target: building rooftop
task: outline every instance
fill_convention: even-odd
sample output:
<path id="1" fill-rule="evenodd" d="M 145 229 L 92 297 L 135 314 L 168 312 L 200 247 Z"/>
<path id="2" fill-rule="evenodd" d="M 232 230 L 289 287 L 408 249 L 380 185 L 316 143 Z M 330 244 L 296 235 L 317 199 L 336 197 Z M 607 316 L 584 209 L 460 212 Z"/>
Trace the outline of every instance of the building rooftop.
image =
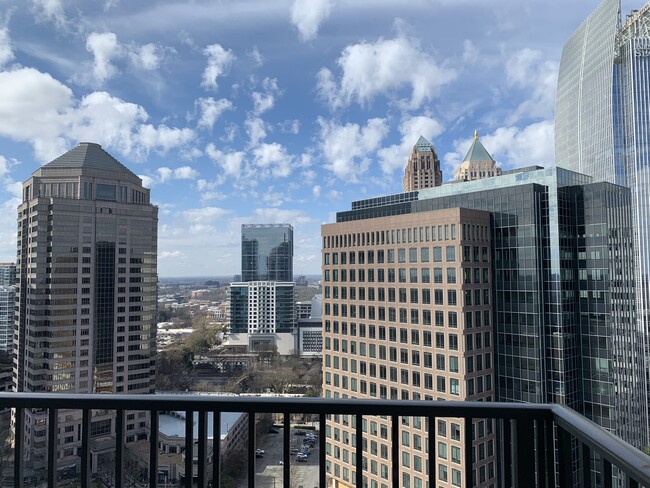
<path id="1" fill-rule="evenodd" d="M 174 437 L 185 438 L 185 411 L 174 411 L 167 413 L 161 413 L 159 416 L 159 431 L 169 437 Z M 244 414 L 240 412 L 221 412 L 221 439 L 227 437 L 230 428 L 234 426 L 240 418 Z M 213 439 L 213 413 L 208 411 L 207 428 L 207 439 Z M 193 422 L 193 439 L 198 439 L 199 432 L 198 421 L 198 412 L 193 412 L 194 421 Z"/>
<path id="2" fill-rule="evenodd" d="M 53 169 L 83 169 L 85 168 L 123 173 L 127 173 L 135 178 L 139 178 L 125 166 L 107 152 L 98 144 L 90 142 L 80 142 L 72 149 L 48 163 L 42 169 L 46 170 Z"/>
<path id="3" fill-rule="evenodd" d="M 474 140 L 467 153 L 463 161 L 463 162 L 480 161 L 494 161 L 494 160 L 479 140 L 478 131 L 475 131 L 474 136 Z"/>

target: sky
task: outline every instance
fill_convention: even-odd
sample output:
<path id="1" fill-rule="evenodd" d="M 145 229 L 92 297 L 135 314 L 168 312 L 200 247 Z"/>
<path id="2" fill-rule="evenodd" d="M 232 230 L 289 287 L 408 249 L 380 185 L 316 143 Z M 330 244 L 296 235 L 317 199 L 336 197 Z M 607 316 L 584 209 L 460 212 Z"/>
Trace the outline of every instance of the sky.
<path id="1" fill-rule="evenodd" d="M 20 201 L 21 185 L 35 170 L 81 142 L 96 142 L 142 178 L 159 210 L 159 273 L 160 277 L 233 275 L 240 273 L 241 223 L 291 223 L 294 227 L 294 274 L 320 274 L 321 224 L 335 221 L 336 211 L 349 210 L 353 200 L 400 192 L 403 171 L 409 152 L 421 134 L 433 143 L 441 162 L 444 180 L 449 180 L 468 149 L 476 129 L 487 150 L 504 169 L 533 165 L 553 166 L 553 112 L 558 67 L 563 43 L 598 4 L 595 0 L 15 0 L 0 0 L 0 261 L 14 261 L 16 254 L 16 208 Z M 642 6 L 641 0 L 622 0 L 622 13 Z"/>

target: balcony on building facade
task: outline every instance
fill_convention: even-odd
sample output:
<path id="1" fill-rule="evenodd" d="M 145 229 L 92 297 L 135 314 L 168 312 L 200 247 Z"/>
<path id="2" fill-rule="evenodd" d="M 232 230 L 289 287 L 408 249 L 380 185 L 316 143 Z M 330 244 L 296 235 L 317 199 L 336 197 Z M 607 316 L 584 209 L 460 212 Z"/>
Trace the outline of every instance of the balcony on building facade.
<path id="1" fill-rule="evenodd" d="M 358 465 L 354 460 L 369 456 L 365 418 L 382 415 L 392 422 L 388 437 L 390 442 L 388 486 L 401 487 L 401 426 L 403 417 L 423 418 L 424 451 L 433 454 L 424 459 L 429 469 L 423 469 L 424 486 L 443 486 L 437 480 L 435 431 L 438 419 L 451 419 L 468 426 L 480 419 L 494 419 L 499 463 L 499 487 L 643 486 L 650 487 L 650 457 L 573 411 L 560 405 L 475 402 L 450 402 L 260 397 L 173 395 L 112 395 L 0 393 L 0 408 L 12 410 L 12 424 L 15 432 L 24 432 L 26 413 L 36 410 L 47 415 L 46 463 L 41 484 L 26 475 L 28 461 L 22 456 L 8 455 L 10 468 L 4 467 L 3 474 L 11 471 L 13 486 L 62 486 L 61 476 L 59 420 L 62 412 L 76 411 L 80 420 L 77 479 L 81 487 L 100 486 L 166 486 L 167 478 L 161 475 L 162 456 L 170 443 L 161 438 L 161 416 L 173 411 L 184 427 L 183 453 L 192 452 L 192 456 L 182 456 L 182 473 L 193 473 L 192 477 L 183 476 L 179 486 L 221 487 L 223 442 L 212 443 L 211 439 L 222 439 L 222 416 L 236 411 L 244 414 L 241 429 L 245 455 L 247 486 L 255 487 L 256 414 L 283 414 L 282 473 L 276 488 L 293 486 L 290 428 L 292 414 L 313 415 L 320 433 L 318 437 L 318 486 L 323 488 L 335 485 L 335 477 L 328 470 L 327 445 L 331 440 L 328 422 L 330 416 L 350 416 L 355 433 L 350 444 L 352 451 L 352 466 Z M 126 473 L 127 459 L 126 425 L 129 412 L 147 412 L 148 438 L 144 439 L 148 453 L 146 465 L 140 466 L 137 480 Z M 91 425 L 96 411 L 105 416 L 107 411 L 114 413 L 111 432 L 102 432 L 99 449 L 112 449 L 114 456 L 110 476 L 100 485 L 93 464 L 99 439 L 93 438 Z M 361 488 L 367 485 L 366 475 L 367 463 L 362 462 L 363 470 L 352 471 L 349 485 Z M 462 446 L 475 457 L 473 429 L 463 429 Z M 463 479 L 478 484 L 476 471 L 471 463 L 464 463 Z M 13 452 L 26 452 L 23 434 L 13 437 Z M 8 483 L 6 474 L 2 486 Z"/>

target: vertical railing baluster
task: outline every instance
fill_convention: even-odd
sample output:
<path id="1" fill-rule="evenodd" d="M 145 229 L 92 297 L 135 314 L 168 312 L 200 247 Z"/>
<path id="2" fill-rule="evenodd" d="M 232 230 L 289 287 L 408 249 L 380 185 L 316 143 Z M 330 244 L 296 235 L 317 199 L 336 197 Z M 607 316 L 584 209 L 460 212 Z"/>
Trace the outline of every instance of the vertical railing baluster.
<path id="1" fill-rule="evenodd" d="M 91 420 L 91 410 L 87 409 L 83 409 L 82 418 L 82 435 L 81 458 L 81 488 L 90 488 L 90 476 L 91 472 L 90 459 L 90 449 L 89 445 Z"/>
<path id="2" fill-rule="evenodd" d="M 325 488 L 326 486 L 326 427 L 326 414 L 322 413 L 319 416 L 319 430 L 320 428 L 319 437 L 319 488 Z"/>
<path id="3" fill-rule="evenodd" d="M 559 483 L 562 487 L 566 486 L 568 487 L 573 486 L 572 460 L 573 456 L 571 448 L 571 435 L 565 430 L 559 426 L 557 427 L 558 435 L 558 453 L 559 475 Z"/>
<path id="4" fill-rule="evenodd" d="M 470 417 L 465 417 L 464 432 L 464 440 L 465 462 L 465 484 L 468 488 L 473 486 L 473 462 L 472 449 L 473 445 L 472 434 L 472 427 L 473 419 Z"/>
<path id="5" fill-rule="evenodd" d="M 247 469 L 248 475 L 248 488 L 255 488 L 255 483 L 256 451 L 256 421 L 255 423 L 256 416 L 255 412 L 248 412 L 248 465 Z"/>
<path id="6" fill-rule="evenodd" d="M 150 410 L 150 422 L 151 426 L 150 431 L 150 443 L 149 447 L 150 451 L 149 468 L 149 486 L 152 488 L 156 488 L 158 479 L 158 450 L 159 428 L 159 418 L 157 410 Z"/>
<path id="7" fill-rule="evenodd" d="M 356 423 L 356 452 L 355 456 L 356 460 L 356 488 L 363 488 L 363 416 L 359 414 L 355 415 Z"/>
<path id="8" fill-rule="evenodd" d="M 283 488 L 290 488 L 290 461 L 291 463 L 290 450 L 291 439 L 290 426 L 291 414 L 287 412 L 284 412 L 283 419 L 283 460 L 284 464 L 283 469 Z"/>
<path id="9" fill-rule="evenodd" d="M 207 440 L 207 412 L 203 410 L 198 412 L 198 463 L 197 482 L 199 488 L 203 488 L 207 487 L 207 450 L 206 446 Z"/>
<path id="10" fill-rule="evenodd" d="M 391 418 L 391 474 L 392 486 L 397 487 L 401 486 L 400 475 L 400 438 L 399 440 L 400 432 L 400 417 L 394 414 Z"/>
<path id="11" fill-rule="evenodd" d="M 546 452 L 544 447 L 545 441 L 545 424 L 543 419 L 535 419 L 533 422 L 533 427 L 535 443 L 534 463 L 537 485 L 538 488 L 545 488 L 546 464 Z"/>
<path id="12" fill-rule="evenodd" d="M 516 488 L 514 481 L 514 474 L 515 470 L 513 466 L 513 459 L 512 454 L 513 450 L 512 443 L 512 425 L 510 419 L 501 419 L 499 422 L 502 427 L 501 437 L 503 446 L 502 448 L 503 462 L 501 465 L 503 468 L 503 472 L 504 486 L 507 488 Z"/>
<path id="13" fill-rule="evenodd" d="M 56 408 L 50 407 L 48 410 L 48 466 L 47 470 L 48 484 L 48 488 L 55 488 L 57 485 L 56 475 L 57 469 L 58 447 L 58 412 Z"/>
<path id="14" fill-rule="evenodd" d="M 221 484 L 221 412 L 216 410 L 213 414 L 213 476 L 212 478 L 213 488 L 220 488 Z"/>
<path id="15" fill-rule="evenodd" d="M 24 433 L 25 433 L 24 424 L 25 413 L 23 408 L 17 407 L 15 410 L 14 427 L 14 485 L 18 487 L 22 486 L 24 481 L 23 476 L 24 457 L 23 453 Z"/>
<path id="16" fill-rule="evenodd" d="M 193 442 L 194 412 L 190 410 L 185 412 L 185 463 L 184 461 L 185 477 L 184 484 L 185 488 L 192 488 L 193 484 Z"/>
<path id="17" fill-rule="evenodd" d="M 535 479 L 535 471 L 534 432 L 534 425 L 532 419 L 519 419 L 515 421 L 515 431 L 516 435 L 514 444 L 516 448 L 516 474 L 518 482 L 514 486 L 519 486 Z"/>
<path id="18" fill-rule="evenodd" d="M 124 457 L 124 448 L 125 412 L 122 408 L 116 411 L 116 423 L 115 427 L 116 437 L 115 473 L 115 486 L 120 487 L 125 486 L 124 469 L 125 460 Z"/>
<path id="19" fill-rule="evenodd" d="M 430 488 L 436 488 L 437 470 L 437 456 L 436 452 L 437 446 L 436 434 L 437 424 L 436 426 L 437 420 L 435 417 L 429 417 L 428 420 L 429 424 L 428 433 L 428 467 L 429 471 L 428 475 Z"/>
<path id="20" fill-rule="evenodd" d="M 582 486 L 587 487 L 592 486 L 591 467 L 591 453 L 589 448 L 586 444 L 582 443 L 581 444 L 580 450 L 579 454 L 581 462 L 581 470 Z"/>
<path id="21" fill-rule="evenodd" d="M 605 457 L 601 456 L 601 461 L 602 483 L 602 488 L 612 488 L 613 484 L 612 473 L 612 465 Z"/>
<path id="22" fill-rule="evenodd" d="M 555 460 L 555 448 L 553 430 L 554 432 L 554 426 L 552 421 L 546 419 L 543 421 L 544 431 L 544 444 L 543 449 L 545 454 L 546 488 L 555 487 L 556 479 L 556 474 L 555 469 L 556 465 Z M 543 484 L 541 488 L 545 488 Z"/>

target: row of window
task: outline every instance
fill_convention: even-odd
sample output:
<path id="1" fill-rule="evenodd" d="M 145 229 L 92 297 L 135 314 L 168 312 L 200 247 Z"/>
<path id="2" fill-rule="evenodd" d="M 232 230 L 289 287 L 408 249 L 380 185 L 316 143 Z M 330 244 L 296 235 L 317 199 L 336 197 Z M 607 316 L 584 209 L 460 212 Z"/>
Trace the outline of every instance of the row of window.
<path id="1" fill-rule="evenodd" d="M 429 263 L 432 252 L 433 262 L 442 262 L 444 249 L 446 261 L 456 261 L 456 246 L 450 245 L 448 246 L 418 247 L 391 249 L 384 249 L 360 251 L 324 252 L 323 257 L 323 265 L 354 265 L 395 263 L 397 258 L 397 263 L 406 263 L 408 258 L 408 263 Z M 463 262 L 489 262 L 489 248 L 485 246 L 473 246 L 463 245 Z"/>
<path id="2" fill-rule="evenodd" d="M 323 236 L 323 249 L 331 248 L 384 245 L 407 243 L 412 243 L 449 240 L 457 240 L 457 224 L 445 224 L 443 225 L 421 226 L 408 228 L 356 233 L 349 233 L 330 236 Z M 462 231 L 461 238 L 465 240 L 487 240 L 489 235 L 489 229 L 487 225 L 461 224 Z"/>

